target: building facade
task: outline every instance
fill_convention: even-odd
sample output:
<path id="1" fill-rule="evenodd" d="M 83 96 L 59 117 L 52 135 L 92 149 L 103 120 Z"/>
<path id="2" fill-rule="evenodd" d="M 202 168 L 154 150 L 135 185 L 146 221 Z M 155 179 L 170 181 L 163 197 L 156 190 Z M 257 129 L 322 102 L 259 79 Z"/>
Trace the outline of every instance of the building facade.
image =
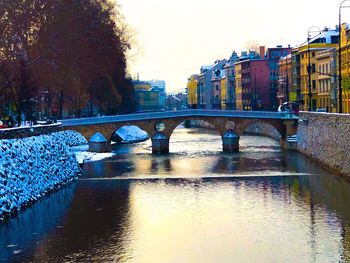
<path id="1" fill-rule="evenodd" d="M 198 104 L 199 108 L 213 109 L 214 101 L 212 89 L 212 82 L 211 84 L 213 72 L 216 70 L 222 70 L 227 62 L 227 61 L 228 60 L 224 59 L 222 60 L 218 60 L 212 65 L 206 66 L 202 66 L 200 70 L 199 83 L 198 90 L 199 92 L 197 96 L 198 96 L 199 102 Z"/>
<path id="2" fill-rule="evenodd" d="M 271 110 L 276 111 L 278 107 L 279 103 L 277 97 L 278 83 L 280 79 L 279 78 L 279 66 L 280 58 L 284 56 L 286 56 L 291 53 L 291 49 L 292 48 L 288 47 L 283 48 L 282 46 L 278 46 L 275 48 L 268 48 L 267 52 L 267 56 L 269 65 L 269 92 L 271 104 Z M 264 52 L 264 48 L 263 50 L 261 46 L 261 53 Z M 263 58 L 262 54 L 260 54 L 261 58 Z"/>
<path id="3" fill-rule="evenodd" d="M 269 90 L 269 67 L 267 59 L 246 59 L 236 63 L 236 79 L 237 109 L 248 110 L 272 110 L 272 106 L 271 101 Z M 237 100 L 241 97 L 241 101 Z M 239 105 L 242 104 L 242 107 Z"/>
<path id="4" fill-rule="evenodd" d="M 341 61 L 342 83 L 342 99 L 343 113 L 350 113 L 350 25 L 346 23 L 343 23 L 341 27 Z"/>
<path id="5" fill-rule="evenodd" d="M 225 81 L 226 81 L 225 85 L 227 89 L 226 107 L 224 108 L 231 110 L 236 110 L 236 87 L 235 74 L 236 76 L 235 68 L 235 64 L 238 60 L 239 58 L 236 52 L 233 52 L 230 57 L 224 68 L 225 70 Z"/>
<path id="6" fill-rule="evenodd" d="M 197 97 L 198 92 L 199 80 L 199 75 L 195 74 L 188 79 L 187 87 L 188 101 L 188 108 L 190 108 L 194 109 L 198 108 L 198 95 Z"/>
<path id="7" fill-rule="evenodd" d="M 164 110 L 165 108 L 166 93 L 165 92 L 165 85 L 163 86 L 157 86 L 153 85 L 148 81 L 141 81 L 137 80 L 132 82 L 134 88 L 136 104 L 136 110 L 139 111 L 155 111 Z"/>
<path id="8" fill-rule="evenodd" d="M 278 67 L 279 69 L 279 77 L 277 95 L 277 105 L 281 105 L 286 102 L 295 102 L 297 99 L 297 94 L 296 92 L 292 90 L 292 56 L 293 55 L 289 54 L 280 58 Z"/>
<path id="9" fill-rule="evenodd" d="M 326 50 L 337 47 L 339 32 L 334 30 L 325 29 L 321 34 L 309 39 L 309 41 L 293 49 L 292 57 L 299 59 L 298 63 L 292 65 L 296 67 L 293 70 L 300 72 L 296 72 L 297 78 L 296 77 L 297 85 L 301 85 L 296 89 L 300 89 L 300 106 L 301 110 L 308 110 L 311 106 L 311 110 L 314 111 L 318 108 L 320 100 L 319 95 L 319 89 L 318 85 L 320 84 L 318 80 L 319 75 L 317 65 L 318 61 L 317 58 L 319 53 Z M 322 96 L 322 101 L 324 98 Z"/>

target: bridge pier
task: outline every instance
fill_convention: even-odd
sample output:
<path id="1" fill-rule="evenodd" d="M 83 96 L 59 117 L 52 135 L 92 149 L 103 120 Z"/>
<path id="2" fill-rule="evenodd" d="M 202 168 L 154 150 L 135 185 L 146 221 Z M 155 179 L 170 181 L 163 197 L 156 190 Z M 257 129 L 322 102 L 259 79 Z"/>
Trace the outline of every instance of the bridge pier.
<path id="1" fill-rule="evenodd" d="M 230 130 L 226 132 L 222 138 L 223 142 L 223 151 L 226 152 L 235 152 L 239 151 L 239 141 L 240 137 L 231 130 Z"/>
<path id="2" fill-rule="evenodd" d="M 152 144 L 152 153 L 159 154 L 165 153 L 169 153 L 169 138 L 167 138 L 162 132 L 158 132 L 151 138 Z"/>

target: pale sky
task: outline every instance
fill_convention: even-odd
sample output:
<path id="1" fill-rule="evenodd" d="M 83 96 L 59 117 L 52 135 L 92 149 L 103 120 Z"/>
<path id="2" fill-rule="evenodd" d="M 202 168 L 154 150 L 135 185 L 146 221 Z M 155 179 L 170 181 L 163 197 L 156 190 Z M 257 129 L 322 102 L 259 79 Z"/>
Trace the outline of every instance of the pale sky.
<path id="1" fill-rule="evenodd" d="M 338 22 L 338 10 L 341 0 L 264 0 L 218 0 L 214 1 L 204 0 L 114 0 L 119 3 L 126 21 L 137 33 L 136 37 L 138 44 L 136 58 L 130 60 L 129 70 L 134 76 L 138 71 L 141 80 L 162 79 L 166 81 L 167 92 L 172 92 L 184 89 L 187 84 L 187 78 L 192 74 L 198 73 L 201 65 L 211 64 L 217 59 L 229 58 L 233 50 L 239 53 L 246 49 L 248 42 L 254 41 L 271 48 L 280 45 L 287 46 L 289 43 L 292 47 L 306 41 L 308 29 L 312 26 L 317 26 L 322 29 L 326 26 L 333 29 Z M 342 22 L 350 22 L 350 8 L 342 10 Z"/>

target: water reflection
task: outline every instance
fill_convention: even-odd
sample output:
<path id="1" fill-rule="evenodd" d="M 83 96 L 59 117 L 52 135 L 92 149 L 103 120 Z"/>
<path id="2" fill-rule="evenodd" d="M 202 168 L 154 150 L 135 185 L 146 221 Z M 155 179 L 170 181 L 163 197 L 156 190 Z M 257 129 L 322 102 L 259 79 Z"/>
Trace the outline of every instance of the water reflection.
<path id="1" fill-rule="evenodd" d="M 350 186 L 342 179 L 330 174 L 302 155 L 295 152 L 282 151 L 276 142 L 267 138 L 250 136 L 241 138 L 241 152 L 234 154 L 221 154 L 221 138 L 213 134 L 196 135 L 180 129 L 172 137 L 170 154 L 158 156 L 150 155 L 150 142 L 145 142 L 137 146 L 124 146 L 113 149 L 119 153 L 114 159 L 84 165 L 84 176 L 76 185 L 70 199 L 61 206 L 62 212 L 52 222 L 51 228 L 44 229 L 40 239 L 25 238 L 26 253 L 19 257 L 6 244 L 19 242 L 22 221 L 35 225 L 35 218 L 18 218 L 18 224 L 12 228 L 0 226 L 2 251 L 6 253 L 5 260 L 60 262 L 73 262 L 88 261 L 133 263 L 140 262 L 263 262 L 350 262 L 350 211 L 347 203 L 350 198 Z M 29 211 L 42 215 L 43 211 L 35 205 Z M 47 203 L 56 202 L 55 197 L 49 197 Z M 4 238 L 13 235 L 12 239 Z"/>
<path id="2" fill-rule="evenodd" d="M 27 261 L 31 256 L 33 252 L 33 248 L 50 233 L 58 232 L 62 227 L 64 219 L 70 208 L 71 202 L 76 188 L 76 184 L 73 184 L 56 192 L 38 202 L 34 206 L 19 213 L 16 217 L 11 219 L 7 222 L 0 224 L 0 262 L 7 262 L 11 261 L 20 262 Z"/>

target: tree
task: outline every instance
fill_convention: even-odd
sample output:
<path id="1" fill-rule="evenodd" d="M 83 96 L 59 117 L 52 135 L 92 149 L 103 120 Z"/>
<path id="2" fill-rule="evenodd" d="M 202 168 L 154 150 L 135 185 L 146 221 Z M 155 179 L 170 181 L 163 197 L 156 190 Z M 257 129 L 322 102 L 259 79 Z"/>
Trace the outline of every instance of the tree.
<path id="1" fill-rule="evenodd" d="M 90 100 L 98 104 L 104 113 L 114 114 L 116 109 L 120 109 L 119 104 L 127 100 L 120 95 L 123 94 L 130 99 L 131 84 L 126 79 L 126 53 L 130 46 L 127 35 L 127 28 L 122 21 L 120 11 L 108 0 L 4 0 L 0 2 L 0 77 L 0 92 L 8 94 L 8 103 L 15 103 L 19 119 L 24 108 L 28 115 L 32 115 L 35 104 L 44 101 L 47 113 L 59 111 L 59 117 L 63 116 L 63 111 L 70 112 L 76 116 L 79 116 Z"/>

